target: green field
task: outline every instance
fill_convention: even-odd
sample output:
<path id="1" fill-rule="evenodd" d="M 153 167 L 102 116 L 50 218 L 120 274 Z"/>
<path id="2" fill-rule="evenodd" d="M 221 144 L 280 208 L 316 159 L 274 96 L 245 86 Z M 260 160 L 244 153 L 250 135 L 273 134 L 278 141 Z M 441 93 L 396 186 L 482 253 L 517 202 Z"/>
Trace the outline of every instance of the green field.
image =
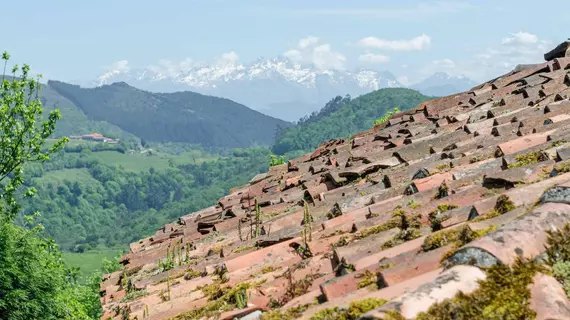
<path id="1" fill-rule="evenodd" d="M 107 250 L 90 251 L 83 253 L 79 253 L 63 252 L 63 258 L 67 266 L 80 267 L 80 276 L 82 281 L 93 274 L 93 273 L 101 270 L 103 258 L 106 258 L 110 260 L 122 252 L 119 250 L 113 250 L 109 249 Z"/>
<path id="2" fill-rule="evenodd" d="M 174 165 L 194 163 L 199 164 L 205 161 L 209 161 L 217 159 L 217 156 L 207 155 L 200 154 L 196 156 L 191 155 L 191 153 L 184 153 L 179 156 L 162 153 L 153 152 L 126 154 L 114 151 L 101 151 L 99 152 L 93 152 L 91 157 L 95 158 L 108 165 L 114 165 L 118 167 L 122 167 L 126 172 L 135 172 L 148 171 L 151 167 L 157 170 L 164 170 L 170 167 L 170 160 L 171 158 Z"/>
<path id="3" fill-rule="evenodd" d="M 93 178 L 89 172 L 87 168 L 77 168 L 75 169 L 66 169 L 46 172 L 40 177 L 34 179 L 38 183 L 51 183 L 56 186 L 62 184 L 64 180 L 68 180 L 71 182 L 82 182 L 92 184 L 99 184 L 100 182 Z"/>

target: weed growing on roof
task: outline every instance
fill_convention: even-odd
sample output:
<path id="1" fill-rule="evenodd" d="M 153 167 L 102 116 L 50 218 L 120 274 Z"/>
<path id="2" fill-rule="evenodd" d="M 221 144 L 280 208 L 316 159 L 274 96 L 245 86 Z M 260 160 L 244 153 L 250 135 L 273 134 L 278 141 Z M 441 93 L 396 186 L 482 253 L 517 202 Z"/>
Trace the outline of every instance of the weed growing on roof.
<path id="1" fill-rule="evenodd" d="M 284 156 L 277 157 L 277 156 L 272 154 L 271 156 L 270 154 L 270 161 L 269 166 L 275 166 L 287 163 L 284 157 Z"/>
<path id="2" fill-rule="evenodd" d="M 459 248 L 476 239 L 496 229 L 494 225 L 484 229 L 477 230 L 473 230 L 467 225 L 458 228 L 446 229 L 433 233 L 424 240 L 424 242 L 421 249 L 425 252 L 430 251 L 453 243 L 453 248 Z"/>
<path id="3" fill-rule="evenodd" d="M 435 200 L 444 198 L 448 196 L 449 194 L 449 188 L 445 182 L 444 180 L 440 186 L 439 186 L 437 191 L 433 198 Z"/>
<path id="4" fill-rule="evenodd" d="M 459 207 L 457 206 L 452 204 L 444 203 L 439 205 L 438 205 L 436 209 L 428 214 L 428 218 L 431 224 L 432 231 L 437 231 L 442 229 L 442 223 L 450 218 L 450 216 L 448 215 L 443 215 L 444 211 L 445 212 Z"/>
<path id="5" fill-rule="evenodd" d="M 204 272 L 200 272 L 200 271 L 192 269 L 189 269 L 184 275 L 184 279 L 188 281 L 189 280 L 199 277 L 203 276 L 204 274 Z"/>
<path id="6" fill-rule="evenodd" d="M 434 173 L 441 173 L 450 171 L 452 168 L 452 167 L 451 163 L 443 163 L 436 166 L 436 168 L 437 172 Z"/>
<path id="7" fill-rule="evenodd" d="M 231 251 L 234 253 L 240 253 L 246 251 L 247 251 L 256 247 L 254 244 L 248 244 L 250 245 L 246 245 L 235 248 Z"/>
<path id="8" fill-rule="evenodd" d="M 411 208 L 411 209 L 415 209 L 421 207 L 421 203 L 416 202 L 414 199 L 411 199 L 407 204 L 407 206 Z"/>
<path id="9" fill-rule="evenodd" d="M 121 301 L 122 303 L 132 301 L 140 297 L 145 296 L 149 294 L 146 290 L 135 290 L 137 291 L 132 291 L 127 294 Z"/>
<path id="10" fill-rule="evenodd" d="M 512 168 L 523 167 L 528 165 L 535 164 L 539 162 L 546 161 L 549 159 L 548 155 L 542 151 L 533 151 L 535 152 L 531 152 L 524 154 L 515 156 L 515 162 L 508 165 L 508 168 Z"/>
<path id="11" fill-rule="evenodd" d="M 338 307 L 330 308 L 322 310 L 314 314 L 311 318 L 311 320 L 354 320 L 358 319 L 361 315 L 369 311 L 377 308 L 385 304 L 387 300 L 373 298 L 369 298 L 358 301 L 351 302 L 347 309 L 342 309 Z"/>
<path id="12" fill-rule="evenodd" d="M 271 265 L 264 267 L 261 270 L 261 274 L 265 274 L 276 271 L 282 269 L 282 267 L 280 266 L 275 267 Z"/>
<path id="13" fill-rule="evenodd" d="M 536 272 L 545 272 L 544 268 L 533 262 L 518 259 L 513 266 L 501 264 L 486 269 L 487 279 L 479 281 L 479 288 L 469 294 L 459 293 L 453 298 L 432 305 L 427 312 L 418 314 L 416 320 L 447 319 L 535 319 L 536 313 L 529 306 L 530 302 L 530 292 L 529 287 Z"/>
<path id="14" fill-rule="evenodd" d="M 329 220 L 342 215 L 342 212 L 338 203 L 335 203 L 331 209 L 332 210 L 328 211 L 326 215 Z"/>
<path id="15" fill-rule="evenodd" d="M 233 244 L 234 243 L 230 242 L 228 243 L 227 243 L 215 246 L 209 249 L 207 255 L 208 256 L 216 254 L 221 254 L 219 253 L 223 250 L 222 249 Z"/>
<path id="16" fill-rule="evenodd" d="M 303 313 L 310 307 L 315 304 L 305 304 L 300 306 L 287 309 L 286 311 L 275 310 L 268 312 L 264 312 L 261 316 L 260 320 L 293 320 L 301 317 Z"/>
<path id="17" fill-rule="evenodd" d="M 312 241 L 312 224 L 314 220 L 311 214 L 310 215 L 309 207 L 307 201 L 304 200 L 304 211 L 303 222 L 302 220 L 304 238 L 305 246 L 308 247 L 308 242 Z"/>
<path id="18" fill-rule="evenodd" d="M 497 217 L 510 211 L 515 209 L 516 207 L 513 201 L 506 195 L 500 195 L 498 198 L 494 208 L 491 211 L 472 220 L 474 222 L 481 221 Z"/>
<path id="19" fill-rule="evenodd" d="M 485 159 L 481 156 L 474 156 L 470 159 L 469 163 L 470 162 L 471 164 L 474 163 L 484 160 Z"/>
<path id="20" fill-rule="evenodd" d="M 326 235 L 321 236 L 321 239 L 325 239 L 333 237 L 339 235 L 345 234 L 347 232 L 343 230 L 337 230 L 329 234 L 324 234 Z"/>
<path id="21" fill-rule="evenodd" d="M 204 317 L 208 318 L 216 316 L 224 312 L 233 310 L 237 308 L 240 309 L 247 307 L 247 290 L 252 287 L 256 287 L 260 283 L 254 283 L 244 282 L 231 287 L 222 287 L 216 282 L 210 285 L 206 286 L 202 289 L 204 294 L 209 300 L 207 304 L 200 308 L 189 311 L 172 318 L 174 320 L 181 320 L 200 319 Z"/>
<path id="22" fill-rule="evenodd" d="M 168 247 L 167 250 L 167 255 L 165 260 L 159 259 L 158 262 L 158 269 L 159 273 L 170 270 L 170 269 L 174 268 L 174 260 L 172 256 L 171 257 L 170 247 Z"/>
<path id="23" fill-rule="evenodd" d="M 570 160 L 566 160 L 568 161 L 564 161 L 557 163 L 554 167 L 554 172 L 558 173 L 556 174 L 566 173 L 570 172 Z"/>
<path id="24" fill-rule="evenodd" d="M 165 282 L 170 278 L 174 279 L 179 278 L 185 275 L 186 271 L 184 270 L 178 270 L 174 271 L 169 274 L 169 277 L 164 278 L 157 281 L 154 283 L 157 284 L 163 283 Z"/>
<path id="25" fill-rule="evenodd" d="M 361 274 L 354 278 L 360 279 L 357 286 L 359 289 L 362 288 L 368 287 L 372 289 L 381 289 L 378 285 L 378 278 L 382 271 L 385 269 L 395 266 L 393 262 L 388 262 L 390 263 L 385 263 L 380 265 L 380 267 L 373 271 L 366 270 Z"/>
<path id="26" fill-rule="evenodd" d="M 379 118 L 374 121 L 373 126 L 377 126 L 389 120 L 391 116 L 399 112 L 400 112 L 399 107 L 395 107 L 394 109 L 385 113 L 384 116 L 383 116 Z"/>
<path id="27" fill-rule="evenodd" d="M 408 215 L 402 210 L 397 210 L 393 213 L 393 217 L 392 219 L 400 230 L 392 239 L 384 243 L 382 246 L 383 249 L 391 248 L 396 246 L 402 243 L 416 239 L 421 236 L 420 230 L 421 226 L 420 215 Z"/>
<path id="28" fill-rule="evenodd" d="M 551 148 L 555 148 L 563 145 L 567 143 L 567 141 L 565 140 L 559 140 L 557 141 L 556 141 L 551 144 Z"/>
<path id="29" fill-rule="evenodd" d="M 554 230 L 547 231 L 548 238 L 547 239 L 547 247 L 546 251 L 547 259 L 547 264 L 552 267 L 553 276 L 561 283 L 568 297 L 570 298 L 570 224 L 566 223 L 562 228 Z"/>
<path id="30" fill-rule="evenodd" d="M 344 236 L 342 237 L 334 243 L 332 244 L 332 248 L 334 249 L 336 248 L 345 246 L 349 244 L 349 238 L 348 236 Z"/>

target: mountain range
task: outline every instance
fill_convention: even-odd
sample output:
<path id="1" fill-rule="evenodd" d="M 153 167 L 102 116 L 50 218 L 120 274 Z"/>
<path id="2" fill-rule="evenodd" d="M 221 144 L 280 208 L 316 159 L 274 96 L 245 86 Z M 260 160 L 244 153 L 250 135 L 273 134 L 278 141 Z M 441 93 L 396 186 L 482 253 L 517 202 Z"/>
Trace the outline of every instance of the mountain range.
<path id="1" fill-rule="evenodd" d="M 231 100 L 199 94 L 194 92 L 156 93 L 145 91 L 131 86 L 123 82 L 119 82 L 94 88 L 83 88 L 77 85 L 51 80 L 40 91 L 40 99 L 47 110 L 59 108 L 63 116 L 58 126 L 57 136 L 66 135 L 77 135 L 95 132 L 122 139 L 137 138 L 155 142 L 180 142 L 199 145 L 212 148 L 242 148 L 254 146 L 268 146 L 272 144 L 278 128 L 287 128 L 293 124 L 263 114 Z"/>
<path id="2" fill-rule="evenodd" d="M 270 116 L 288 121 L 294 121 L 319 109 L 334 96 L 348 94 L 354 97 L 383 88 L 405 88 L 390 71 L 379 71 L 368 69 L 360 69 L 352 71 L 331 69 L 327 70 L 318 69 L 313 65 L 302 65 L 284 57 L 277 57 L 269 59 L 260 58 L 250 64 L 243 64 L 233 60 L 224 60 L 211 64 L 190 64 L 184 68 L 172 69 L 153 66 L 142 68 L 120 68 L 106 72 L 90 83 L 91 86 L 100 86 L 123 81 L 135 87 L 154 92 L 192 91 L 204 94 L 227 98 L 259 111 Z M 463 76 L 451 76 L 445 73 L 439 72 L 421 82 L 409 87 L 429 96 L 442 96 L 467 90 L 474 86 L 475 82 Z"/>

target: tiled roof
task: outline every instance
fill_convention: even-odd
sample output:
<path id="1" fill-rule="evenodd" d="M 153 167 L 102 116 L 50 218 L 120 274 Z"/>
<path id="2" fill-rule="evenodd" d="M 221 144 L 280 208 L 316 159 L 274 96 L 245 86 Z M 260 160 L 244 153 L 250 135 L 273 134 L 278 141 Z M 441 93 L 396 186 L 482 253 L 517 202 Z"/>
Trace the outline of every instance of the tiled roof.
<path id="1" fill-rule="evenodd" d="M 519 66 L 512 72 L 465 92 L 423 103 L 413 110 L 393 115 L 388 121 L 349 140 L 337 139 L 325 142 L 311 153 L 253 177 L 250 183 L 233 189 L 214 206 L 179 218 L 178 222 L 167 224 L 150 237 L 130 245 L 131 251 L 123 257 L 124 271 L 106 275 L 101 285 L 104 318 L 120 319 L 127 312 L 131 319 L 189 319 L 215 315 L 219 319 L 255 319 L 272 308 L 283 311 L 300 306 L 297 318 L 307 319 L 322 309 L 348 306 L 351 302 L 368 298 L 384 299 L 388 302 L 362 316 L 368 319 L 386 319 L 394 310 L 410 320 L 435 303 L 454 296 L 460 291 L 467 294 L 476 290 L 481 280 L 486 278 L 485 268 L 499 264 L 512 264 L 520 257 L 534 259 L 545 252 L 548 231 L 562 227 L 570 218 L 570 63 L 568 43 L 545 55 L 549 61 L 540 64 Z M 537 319 L 569 319 L 570 304 L 560 284 L 547 274 L 536 273 L 531 289 L 530 308 L 537 313 Z"/>

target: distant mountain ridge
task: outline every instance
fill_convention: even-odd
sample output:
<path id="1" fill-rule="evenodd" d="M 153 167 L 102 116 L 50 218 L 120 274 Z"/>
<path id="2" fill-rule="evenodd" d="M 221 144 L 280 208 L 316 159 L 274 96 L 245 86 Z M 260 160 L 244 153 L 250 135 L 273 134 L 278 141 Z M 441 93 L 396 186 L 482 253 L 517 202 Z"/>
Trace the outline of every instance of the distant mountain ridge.
<path id="1" fill-rule="evenodd" d="M 112 125 L 147 141 L 166 142 L 183 142 L 201 145 L 205 147 L 240 148 L 255 146 L 270 146 L 278 128 L 288 127 L 293 124 L 270 117 L 230 100 L 187 91 L 174 93 L 154 93 L 135 88 L 124 82 L 120 82 L 95 88 L 83 88 L 79 86 L 57 81 L 49 81 L 47 85 L 49 90 L 56 93 L 82 111 L 88 119 Z"/>
<path id="2" fill-rule="evenodd" d="M 260 58 L 250 63 L 244 64 L 234 60 L 224 60 L 209 64 L 190 64 L 184 68 L 172 69 L 153 66 L 141 68 L 118 68 L 107 72 L 89 84 L 93 87 L 123 81 L 138 88 L 154 92 L 172 92 L 188 90 L 205 94 L 227 98 L 271 116 L 288 121 L 294 121 L 319 109 L 334 96 L 347 94 L 356 97 L 383 88 L 406 88 L 390 71 L 380 71 L 360 68 L 356 70 L 319 69 L 313 65 L 305 65 L 297 63 L 285 57 L 277 57 L 269 59 Z M 475 83 L 467 78 L 446 76 L 439 78 L 436 74 L 417 84 L 410 87 L 428 95 L 445 95 L 466 90 L 466 83 Z"/>
<path id="3" fill-rule="evenodd" d="M 382 88 L 403 87 L 392 73 L 361 69 L 353 71 L 329 70 L 321 70 L 312 65 L 300 65 L 283 56 L 270 59 L 260 58 L 250 64 L 242 64 L 235 61 L 225 61 L 210 65 L 203 64 L 193 65 L 184 70 L 173 72 L 150 67 L 135 69 L 123 69 L 111 70 L 97 78 L 91 85 L 98 86 L 123 81 L 141 89 L 157 92 L 171 92 L 188 90 L 205 94 L 227 98 L 246 105 L 265 114 L 289 121 L 295 121 L 305 115 L 317 110 L 334 96 L 348 94 L 355 96 Z"/>
<path id="4" fill-rule="evenodd" d="M 445 96 L 455 94 L 455 93 L 467 91 L 477 85 L 476 82 L 462 75 L 458 76 L 452 76 L 442 72 L 437 72 L 420 82 L 410 86 L 410 88 L 420 91 L 423 94 L 433 96 Z"/>

